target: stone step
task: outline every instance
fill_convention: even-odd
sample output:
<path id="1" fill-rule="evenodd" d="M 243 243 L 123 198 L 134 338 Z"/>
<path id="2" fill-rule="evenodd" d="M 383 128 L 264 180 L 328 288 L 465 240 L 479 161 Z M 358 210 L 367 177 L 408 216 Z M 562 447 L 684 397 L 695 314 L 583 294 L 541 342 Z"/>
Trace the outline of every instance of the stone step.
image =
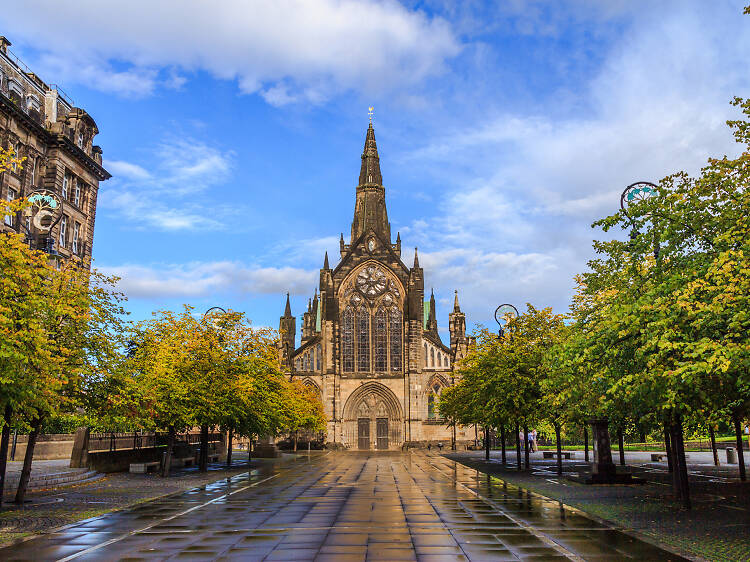
<path id="1" fill-rule="evenodd" d="M 105 476 L 95 471 L 87 471 L 84 469 L 79 471 L 72 471 L 60 473 L 32 475 L 29 481 L 28 490 L 37 490 L 78 484 L 93 481 Z M 17 488 L 20 477 L 18 474 L 13 474 L 7 478 L 5 486 L 5 493 L 14 492 Z"/>

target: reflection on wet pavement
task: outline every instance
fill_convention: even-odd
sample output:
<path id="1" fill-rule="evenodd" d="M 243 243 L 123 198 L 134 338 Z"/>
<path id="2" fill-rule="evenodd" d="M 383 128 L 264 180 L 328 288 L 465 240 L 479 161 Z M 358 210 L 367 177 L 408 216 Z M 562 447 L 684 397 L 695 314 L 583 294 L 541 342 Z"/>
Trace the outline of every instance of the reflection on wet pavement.
<path id="1" fill-rule="evenodd" d="M 596 522 L 568 507 L 525 491 L 447 459 L 420 453 L 331 453 L 279 468 L 268 467 L 70 526 L 59 532 L 0 551 L 1 560 L 113 560 L 168 559 L 229 560 L 496 560 L 554 559 L 593 560 L 681 560 L 676 556 Z"/>

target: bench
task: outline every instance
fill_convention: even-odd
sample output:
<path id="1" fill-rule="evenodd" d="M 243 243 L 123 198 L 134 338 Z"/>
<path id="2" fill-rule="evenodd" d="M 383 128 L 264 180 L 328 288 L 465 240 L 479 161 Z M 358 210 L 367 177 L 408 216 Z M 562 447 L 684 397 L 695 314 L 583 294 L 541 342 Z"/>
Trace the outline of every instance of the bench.
<path id="1" fill-rule="evenodd" d="M 666 459 L 667 456 L 666 453 L 651 453 L 650 458 L 651 456 L 651 462 L 662 462 L 662 459 Z M 688 459 L 690 455 L 685 455 L 685 458 Z"/>
<path id="2" fill-rule="evenodd" d="M 129 468 L 129 473 L 134 473 L 145 474 L 152 471 L 156 471 L 160 466 L 160 462 L 156 461 L 150 462 L 130 463 Z"/>
<path id="3" fill-rule="evenodd" d="M 211 454 L 211 452 L 208 456 L 208 462 L 219 462 L 219 454 Z"/>
<path id="4" fill-rule="evenodd" d="M 173 458 L 171 462 L 171 466 L 183 467 L 192 466 L 195 464 L 195 460 L 194 456 L 189 456 L 185 457 L 181 457 L 177 458 L 177 457 Z"/>
<path id="5" fill-rule="evenodd" d="M 546 459 L 557 458 L 557 451 L 543 451 L 543 458 Z M 568 451 L 562 451 L 561 453 L 562 457 L 566 459 L 570 459 L 575 457 L 575 453 Z"/>

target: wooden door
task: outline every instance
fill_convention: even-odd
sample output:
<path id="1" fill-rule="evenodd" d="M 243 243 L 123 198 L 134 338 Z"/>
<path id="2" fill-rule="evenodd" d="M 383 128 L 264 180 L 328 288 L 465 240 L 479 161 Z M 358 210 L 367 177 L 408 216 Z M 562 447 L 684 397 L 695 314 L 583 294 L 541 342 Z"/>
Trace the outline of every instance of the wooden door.
<path id="1" fill-rule="evenodd" d="M 387 418 L 377 418 L 376 422 L 377 440 L 377 449 L 388 449 L 389 445 L 388 440 L 388 436 L 389 424 Z"/>
<path id="2" fill-rule="evenodd" d="M 370 422 L 369 418 L 358 418 L 358 449 L 370 449 Z"/>

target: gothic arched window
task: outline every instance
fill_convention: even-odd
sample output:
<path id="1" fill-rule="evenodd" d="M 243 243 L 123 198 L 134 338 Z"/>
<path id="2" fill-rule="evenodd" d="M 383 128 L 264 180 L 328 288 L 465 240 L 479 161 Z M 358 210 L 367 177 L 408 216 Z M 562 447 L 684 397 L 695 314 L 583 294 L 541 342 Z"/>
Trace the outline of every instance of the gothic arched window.
<path id="1" fill-rule="evenodd" d="M 370 316 L 368 308 L 362 305 L 357 312 L 357 366 L 359 372 L 366 372 L 370 370 Z"/>
<path id="2" fill-rule="evenodd" d="M 438 367 L 442 367 L 442 356 L 439 352 L 437 355 L 438 365 Z"/>
<path id="3" fill-rule="evenodd" d="M 342 340 L 342 354 L 343 372 L 353 372 L 355 363 L 354 360 L 354 327 L 355 322 L 354 317 L 354 312 L 351 306 L 348 306 L 343 313 Z"/>
<path id="4" fill-rule="evenodd" d="M 316 349 L 316 370 L 319 371 L 321 370 L 322 358 L 322 348 L 321 344 L 317 344 Z"/>
<path id="5" fill-rule="evenodd" d="M 374 330 L 374 370 L 378 372 L 383 372 L 387 370 L 387 317 L 385 309 L 381 307 L 378 310 L 375 317 Z"/>
<path id="6" fill-rule="evenodd" d="M 402 314 L 400 309 L 394 306 L 391 310 L 390 317 L 390 351 L 391 371 L 402 371 Z"/>
<path id="7" fill-rule="evenodd" d="M 427 367 L 428 365 L 428 347 L 426 341 L 424 344 L 424 367 Z"/>
<path id="8" fill-rule="evenodd" d="M 433 367 L 435 366 L 435 352 L 434 348 L 430 348 L 430 366 Z"/>
<path id="9" fill-rule="evenodd" d="M 429 420 L 435 419 L 436 415 L 435 414 L 435 395 L 431 393 L 430 393 L 428 397 L 428 402 L 427 406 L 428 406 L 427 416 Z"/>

